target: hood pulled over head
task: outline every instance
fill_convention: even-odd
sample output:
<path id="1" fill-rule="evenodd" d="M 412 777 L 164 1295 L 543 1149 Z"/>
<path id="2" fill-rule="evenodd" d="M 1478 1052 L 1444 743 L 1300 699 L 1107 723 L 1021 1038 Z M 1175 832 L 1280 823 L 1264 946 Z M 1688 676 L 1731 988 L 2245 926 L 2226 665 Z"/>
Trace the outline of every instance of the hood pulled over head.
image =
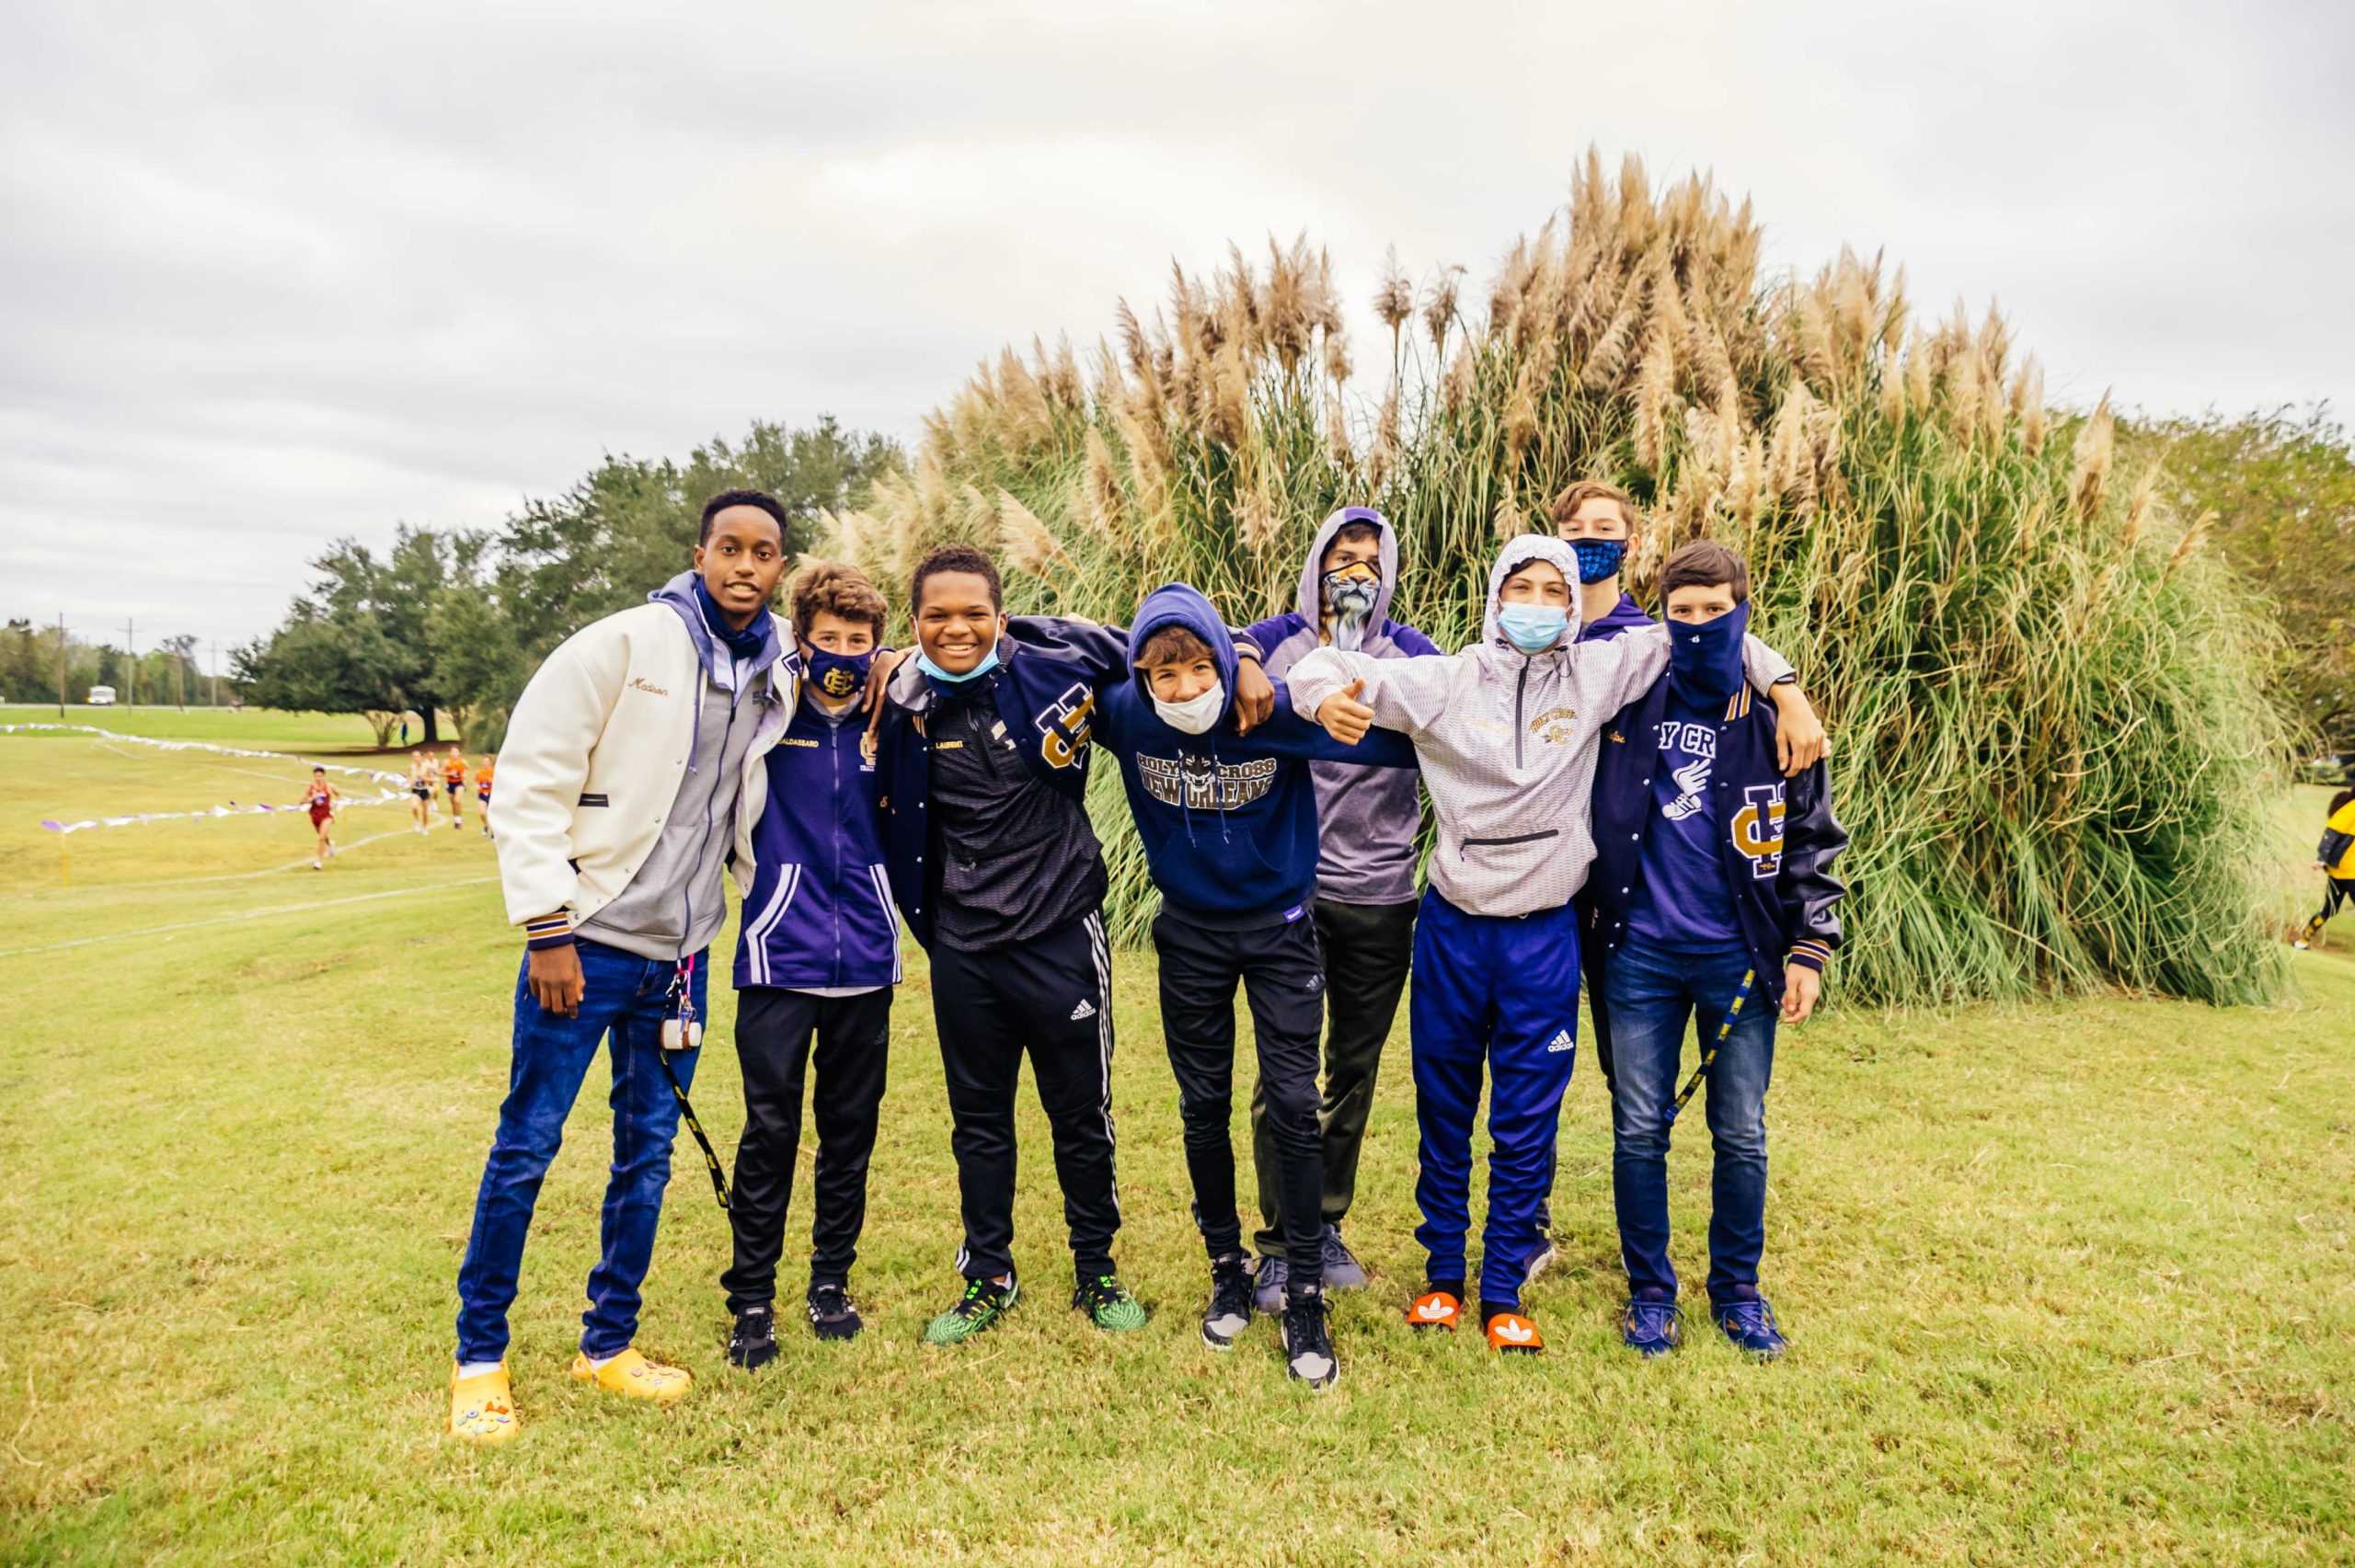
<path id="1" fill-rule="evenodd" d="M 1321 626 L 1325 607 L 1323 562 L 1335 538 L 1343 528 L 1354 523 L 1371 524 L 1378 532 L 1377 577 L 1373 600 L 1355 630 L 1358 647 L 1378 634 L 1389 612 L 1395 592 L 1397 568 L 1397 543 L 1395 530 L 1382 512 L 1371 508 L 1354 506 L 1337 509 L 1321 523 L 1304 562 L 1297 601 L 1298 613 L 1313 627 Z M 1348 647 L 1341 637 L 1342 628 L 1336 624 L 1336 646 Z"/>
<path id="2" fill-rule="evenodd" d="M 1128 658 L 1141 693 L 1151 703 L 1152 695 L 1145 672 L 1136 667 L 1139 655 L 1154 635 L 1164 627 L 1178 626 L 1192 634 L 1208 647 L 1224 693 L 1219 717 L 1223 723 L 1232 713 L 1239 658 L 1223 618 L 1199 590 L 1184 583 L 1172 583 L 1155 589 L 1146 598 L 1130 629 Z"/>
<path id="3" fill-rule="evenodd" d="M 1522 534 L 1507 542 L 1491 567 L 1482 628 L 1482 646 L 1496 646 L 1501 638 L 1499 620 L 1501 587 L 1507 578 L 1530 561 L 1542 559 L 1560 570 L 1568 588 L 1568 625 L 1562 639 L 1563 647 L 1576 642 L 1580 628 L 1577 558 L 1568 544 L 1547 535 Z"/>

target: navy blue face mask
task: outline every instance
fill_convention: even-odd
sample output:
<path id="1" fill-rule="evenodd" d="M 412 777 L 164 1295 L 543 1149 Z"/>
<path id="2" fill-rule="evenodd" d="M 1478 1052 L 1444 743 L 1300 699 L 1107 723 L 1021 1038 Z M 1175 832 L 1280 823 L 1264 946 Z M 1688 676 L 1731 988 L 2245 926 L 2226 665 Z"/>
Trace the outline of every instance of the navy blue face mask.
<path id="1" fill-rule="evenodd" d="M 1568 541 L 1576 555 L 1580 584 L 1591 585 L 1603 581 L 1620 571 L 1628 541 L 1621 539 L 1581 538 Z"/>
<path id="2" fill-rule="evenodd" d="M 1751 616 L 1747 601 L 1719 618 L 1698 625 L 1669 621 L 1671 676 L 1680 692 L 1691 699 L 1720 699 L 1731 696 L 1745 678 L 1744 640 Z"/>
<path id="3" fill-rule="evenodd" d="M 804 646 L 805 681 L 819 696 L 838 703 L 864 690 L 874 658 L 873 650 L 852 656 Z"/>

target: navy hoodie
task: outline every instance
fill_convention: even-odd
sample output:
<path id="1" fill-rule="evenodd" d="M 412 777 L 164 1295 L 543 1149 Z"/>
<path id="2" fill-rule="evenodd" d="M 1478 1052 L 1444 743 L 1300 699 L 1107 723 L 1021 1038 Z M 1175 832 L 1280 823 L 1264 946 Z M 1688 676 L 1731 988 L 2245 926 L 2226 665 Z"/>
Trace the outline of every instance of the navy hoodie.
<path id="1" fill-rule="evenodd" d="M 1413 744 L 1396 733 L 1376 728 L 1356 746 L 1344 746 L 1294 713 L 1280 681 L 1274 716 L 1245 737 L 1235 733 L 1233 709 L 1237 658 L 1230 633 L 1207 600 L 1190 586 L 1172 583 L 1148 596 L 1129 634 L 1130 666 L 1151 635 L 1164 626 L 1180 625 L 1209 647 L 1227 699 L 1217 725 L 1199 737 L 1177 730 L 1161 720 L 1141 673 L 1105 690 L 1096 738 L 1116 756 L 1152 876 L 1168 910 L 1200 924 L 1243 930 L 1300 919 L 1315 893 L 1319 855 L 1317 803 L 1308 763 L 1326 761 L 1413 769 Z"/>

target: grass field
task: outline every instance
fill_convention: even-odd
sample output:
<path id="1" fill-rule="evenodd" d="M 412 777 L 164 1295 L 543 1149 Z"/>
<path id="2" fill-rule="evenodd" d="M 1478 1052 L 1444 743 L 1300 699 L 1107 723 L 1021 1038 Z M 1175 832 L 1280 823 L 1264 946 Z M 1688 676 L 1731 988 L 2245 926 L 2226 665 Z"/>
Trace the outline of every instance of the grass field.
<path id="1" fill-rule="evenodd" d="M 1195 1338 L 1201 1276 L 1145 955 L 1117 964 L 1124 1272 L 1158 1315 L 1143 1334 L 1107 1340 L 1063 1309 L 1068 1281 L 1043 1123 L 1028 1104 L 1017 1249 L 1033 1289 L 1005 1328 L 958 1352 L 915 1343 L 952 1287 L 955 1185 L 923 964 L 903 987 L 858 1288 L 871 1332 L 848 1348 L 789 1333 L 780 1363 L 753 1379 L 723 1367 L 725 1223 L 684 1137 L 640 1342 L 693 1368 L 700 1387 L 676 1410 L 626 1409 L 565 1381 L 603 1193 L 603 1074 L 595 1072 L 543 1200 L 513 1326 L 522 1440 L 486 1453 L 442 1438 L 454 1271 L 504 1076 L 516 943 L 500 921 L 490 849 L 476 832 L 404 833 L 398 806 L 355 810 L 340 828 L 351 852 L 316 874 L 299 817 L 162 823 L 74 835 L 69 873 L 41 818 L 294 796 L 297 767 L 76 738 L 0 737 L 0 1560 L 42 1562 L 1188 1561 L 1346 1561 L 1388 1552 L 1492 1561 L 2343 1561 L 2355 1554 L 2355 918 L 2296 962 L 2297 1001 L 2259 1012 L 2117 999 L 1942 1014 L 1830 1014 L 1786 1037 L 1773 1101 L 1775 1180 L 1766 1280 L 1795 1347 L 1779 1366 L 1752 1367 L 1706 1335 L 1654 1365 L 1619 1351 L 1604 1098 L 1591 1069 L 1572 1085 L 1557 1203 L 1568 1257 L 1530 1299 L 1553 1344 L 1546 1356 L 1500 1365 L 1475 1338 L 1413 1340 L 1396 1318 L 1419 1264 L 1410 1240 L 1413 1126 L 1401 1017 L 1350 1230 L 1377 1279 L 1338 1310 L 1344 1381 L 1322 1400 L 1286 1386 L 1268 1324 L 1223 1359 Z M 357 719 L 140 714 L 230 744 L 365 750 Z M 2311 907 L 2321 791 L 2282 803 L 2282 917 Z M 1700 1277 L 1706 1139 L 1688 1134 L 1674 1155 L 1680 1269 Z M 725 1152 L 741 1118 L 731 1052 L 706 1060 L 696 1097 Z"/>

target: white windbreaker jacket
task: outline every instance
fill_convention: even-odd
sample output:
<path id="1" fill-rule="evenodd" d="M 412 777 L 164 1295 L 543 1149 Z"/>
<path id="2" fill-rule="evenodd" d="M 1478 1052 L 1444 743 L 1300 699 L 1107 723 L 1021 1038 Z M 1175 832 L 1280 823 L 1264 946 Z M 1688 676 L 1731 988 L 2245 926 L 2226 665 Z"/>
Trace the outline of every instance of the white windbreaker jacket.
<path id="1" fill-rule="evenodd" d="M 1510 573 L 1534 558 L 1551 562 L 1575 586 L 1577 560 L 1568 544 L 1534 533 L 1508 542 L 1490 572 L 1482 642 L 1452 656 L 1388 660 L 1322 647 L 1303 656 L 1287 673 L 1288 689 L 1296 713 L 1312 720 L 1323 703 L 1358 680 L 1377 723 L 1410 738 L 1438 822 L 1438 841 L 1429 865 L 1430 885 L 1465 912 L 1487 916 L 1520 915 L 1561 907 L 1582 887 L 1594 856 L 1591 825 L 1591 795 L 1602 727 L 1628 702 L 1649 688 L 1668 667 L 1669 627 L 1637 627 L 1614 639 L 1580 644 L 1577 594 L 1571 593 L 1570 623 L 1559 645 L 1535 656 L 1524 656 L 1500 636 L 1499 590 Z M 1752 636 L 1745 649 L 1746 674 L 1762 691 L 1794 672 L 1788 662 Z"/>
<path id="2" fill-rule="evenodd" d="M 650 602 L 611 614 L 581 629 L 547 657 L 519 699 L 498 759 L 489 820 L 496 841 L 507 916 L 515 925 L 564 910 L 577 927 L 625 888 L 654 846 L 694 746 L 695 725 L 707 672 L 680 614 L 667 603 Z M 751 832 L 765 799 L 765 759 L 798 701 L 798 658 L 782 658 L 763 673 L 781 700 L 744 759 L 734 825 L 734 873 L 742 887 L 752 876 Z M 776 627 L 789 652 L 794 634 L 780 617 Z"/>

